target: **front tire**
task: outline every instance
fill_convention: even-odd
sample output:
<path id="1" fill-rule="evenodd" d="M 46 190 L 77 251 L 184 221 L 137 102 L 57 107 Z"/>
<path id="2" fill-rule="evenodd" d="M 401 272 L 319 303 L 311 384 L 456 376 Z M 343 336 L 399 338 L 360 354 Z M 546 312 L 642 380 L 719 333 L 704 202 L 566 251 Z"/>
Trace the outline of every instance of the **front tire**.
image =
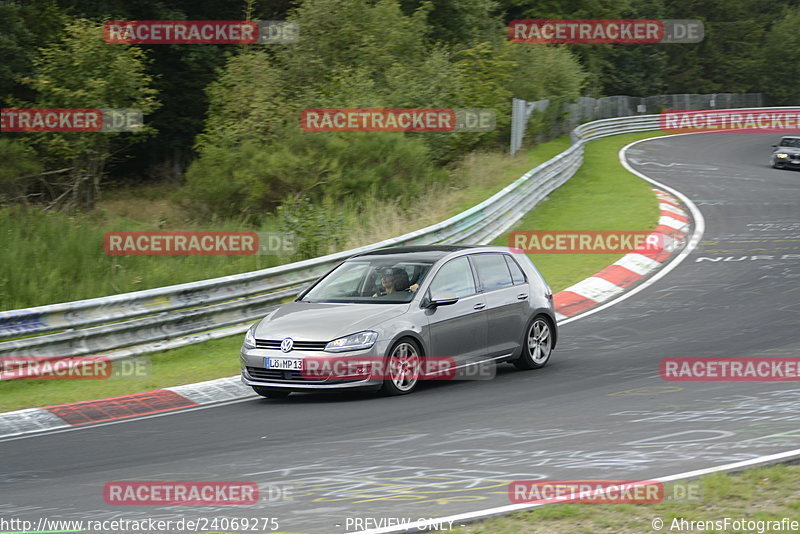
<path id="1" fill-rule="evenodd" d="M 417 343 L 410 339 L 401 339 L 392 347 L 386 359 L 385 377 L 381 391 L 386 396 L 404 395 L 413 392 L 418 383 L 421 369 L 421 351 Z"/>
<path id="2" fill-rule="evenodd" d="M 552 353 L 553 341 L 553 329 L 549 321 L 544 316 L 538 315 L 530 324 L 526 330 L 521 357 L 513 362 L 516 367 L 521 370 L 528 370 L 541 368 L 545 366 L 549 360 Z"/>
<path id="3" fill-rule="evenodd" d="M 261 386 L 251 386 L 255 392 L 263 397 L 273 399 L 284 399 L 288 397 L 292 392 L 280 389 Z"/>

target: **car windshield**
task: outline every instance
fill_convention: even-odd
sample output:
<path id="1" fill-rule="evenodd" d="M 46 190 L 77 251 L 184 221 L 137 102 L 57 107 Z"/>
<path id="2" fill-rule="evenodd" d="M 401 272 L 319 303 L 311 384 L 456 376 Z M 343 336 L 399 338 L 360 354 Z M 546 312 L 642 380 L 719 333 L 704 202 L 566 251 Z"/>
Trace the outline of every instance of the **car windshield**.
<path id="1" fill-rule="evenodd" d="M 783 138 L 778 146 L 785 147 L 800 148 L 800 138 Z"/>
<path id="2" fill-rule="evenodd" d="M 425 276 L 433 263 L 420 261 L 407 261 L 385 257 L 362 257 L 344 262 L 315 285 L 299 300 L 303 302 L 383 303 L 406 303 L 412 300 Z"/>

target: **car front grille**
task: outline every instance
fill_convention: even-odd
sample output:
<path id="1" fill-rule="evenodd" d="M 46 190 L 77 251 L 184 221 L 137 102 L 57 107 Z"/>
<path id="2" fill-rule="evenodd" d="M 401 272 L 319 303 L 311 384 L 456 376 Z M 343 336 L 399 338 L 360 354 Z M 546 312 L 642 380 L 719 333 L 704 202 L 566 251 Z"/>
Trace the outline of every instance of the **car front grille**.
<path id="1" fill-rule="evenodd" d="M 246 369 L 248 375 L 255 380 L 263 380 L 284 382 L 305 383 L 313 383 L 327 380 L 330 376 L 330 372 L 324 375 L 308 375 L 300 371 L 277 370 L 247 366 Z M 341 379 L 334 381 L 337 383 L 342 383 L 361 381 L 364 378 L 357 378 L 353 379 Z"/>
<path id="2" fill-rule="evenodd" d="M 302 371 L 290 370 L 278 370 L 254 367 L 249 366 L 246 368 L 248 373 L 253 379 L 268 380 L 307 381 L 307 377 L 304 377 Z"/>
<path id="3" fill-rule="evenodd" d="M 292 350 L 317 351 L 323 351 L 328 342 L 320 341 L 297 341 L 293 341 L 293 346 Z M 268 340 L 256 339 L 256 348 L 281 350 L 281 346 L 282 340 Z"/>

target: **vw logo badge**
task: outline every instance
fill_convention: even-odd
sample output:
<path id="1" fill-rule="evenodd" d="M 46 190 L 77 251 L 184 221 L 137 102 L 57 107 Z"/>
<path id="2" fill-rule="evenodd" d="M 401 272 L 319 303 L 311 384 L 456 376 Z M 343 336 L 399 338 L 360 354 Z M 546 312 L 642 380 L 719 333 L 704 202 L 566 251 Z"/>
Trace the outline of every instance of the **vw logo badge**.
<path id="1" fill-rule="evenodd" d="M 294 339 L 286 337 L 288 338 L 283 339 L 281 343 L 281 348 L 282 352 L 286 353 L 291 351 L 293 347 L 293 340 Z"/>

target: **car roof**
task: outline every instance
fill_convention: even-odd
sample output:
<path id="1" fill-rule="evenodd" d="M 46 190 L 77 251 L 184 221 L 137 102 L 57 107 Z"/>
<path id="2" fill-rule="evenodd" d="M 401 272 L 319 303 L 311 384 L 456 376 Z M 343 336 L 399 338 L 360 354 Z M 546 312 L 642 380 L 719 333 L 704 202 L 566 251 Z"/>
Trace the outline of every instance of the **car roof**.
<path id="1" fill-rule="evenodd" d="M 350 260 L 358 258 L 381 256 L 385 257 L 401 255 L 403 260 L 410 261 L 430 261 L 434 262 L 440 259 L 458 252 L 468 251 L 472 251 L 476 252 L 483 251 L 489 252 L 508 251 L 506 247 L 497 247 L 477 245 L 431 245 L 423 246 L 404 246 L 383 248 L 358 254 L 348 259 Z"/>
<path id="2" fill-rule="evenodd" d="M 408 246 L 388 247 L 362 253 L 356 255 L 349 259 L 362 257 L 385 256 L 391 256 L 402 255 L 404 260 L 422 260 L 435 261 L 451 253 L 474 248 L 470 246 L 444 245 L 430 245 L 428 246 Z"/>

